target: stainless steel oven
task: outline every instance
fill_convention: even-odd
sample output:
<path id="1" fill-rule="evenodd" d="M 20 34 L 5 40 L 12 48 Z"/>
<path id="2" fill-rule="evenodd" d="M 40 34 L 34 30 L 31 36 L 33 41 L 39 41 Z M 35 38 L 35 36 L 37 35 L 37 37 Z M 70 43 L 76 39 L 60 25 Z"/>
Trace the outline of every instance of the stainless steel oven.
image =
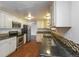
<path id="1" fill-rule="evenodd" d="M 17 35 L 17 48 L 21 47 L 24 43 L 24 36 L 23 35 L 19 35 L 18 37 Z"/>

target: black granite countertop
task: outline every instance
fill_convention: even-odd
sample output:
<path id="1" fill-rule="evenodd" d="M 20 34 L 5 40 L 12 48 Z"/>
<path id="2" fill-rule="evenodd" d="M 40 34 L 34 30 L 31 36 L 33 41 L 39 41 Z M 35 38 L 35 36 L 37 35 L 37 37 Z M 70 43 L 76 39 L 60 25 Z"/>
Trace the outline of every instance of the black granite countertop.
<path id="1" fill-rule="evenodd" d="M 0 35 L 0 40 L 4 40 L 9 38 L 16 37 L 23 36 L 24 34 L 19 35 L 9 36 L 8 34 L 6 35 Z"/>
<path id="2" fill-rule="evenodd" d="M 72 41 L 67 39 L 68 38 L 65 38 L 57 33 L 56 32 L 52 32 L 52 35 L 55 37 L 56 41 L 57 41 L 68 51 L 74 56 L 77 57 L 79 57 L 79 45 Z"/>
<path id="3" fill-rule="evenodd" d="M 4 36 L 6 37 L 1 37 L 0 40 L 3 40 L 14 37 L 16 36 Z"/>
<path id="4" fill-rule="evenodd" d="M 7 33 L 5 34 L 0 34 L 0 40 L 4 40 L 12 37 L 16 37 L 14 36 L 9 36 L 9 34 Z"/>

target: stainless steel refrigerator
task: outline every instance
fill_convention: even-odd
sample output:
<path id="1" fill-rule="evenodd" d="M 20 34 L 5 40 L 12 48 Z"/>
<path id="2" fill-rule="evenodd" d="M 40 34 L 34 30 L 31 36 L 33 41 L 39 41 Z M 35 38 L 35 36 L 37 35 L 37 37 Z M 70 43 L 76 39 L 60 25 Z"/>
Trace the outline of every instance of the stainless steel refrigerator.
<path id="1" fill-rule="evenodd" d="M 26 42 L 32 41 L 31 40 L 31 26 L 27 25 L 23 25 L 22 32 L 24 34 L 26 34 Z"/>

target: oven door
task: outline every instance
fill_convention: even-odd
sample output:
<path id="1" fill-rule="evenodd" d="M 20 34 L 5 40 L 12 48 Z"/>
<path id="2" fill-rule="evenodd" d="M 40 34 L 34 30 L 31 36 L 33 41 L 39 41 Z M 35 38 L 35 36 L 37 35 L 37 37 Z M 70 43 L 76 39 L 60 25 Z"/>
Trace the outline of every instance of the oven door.
<path id="1" fill-rule="evenodd" d="M 17 39 L 17 48 L 21 47 L 24 43 L 24 37 L 22 36 L 18 36 Z"/>

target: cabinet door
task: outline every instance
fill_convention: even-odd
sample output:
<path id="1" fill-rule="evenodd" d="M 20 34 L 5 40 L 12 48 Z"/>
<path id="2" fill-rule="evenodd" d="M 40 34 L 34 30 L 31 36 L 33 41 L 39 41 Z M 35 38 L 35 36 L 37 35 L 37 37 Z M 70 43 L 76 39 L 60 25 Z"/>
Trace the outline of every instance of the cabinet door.
<path id="1" fill-rule="evenodd" d="M 70 27 L 71 26 L 70 23 L 70 5 L 71 7 L 70 2 L 65 1 L 67 2 L 59 1 L 58 1 L 54 3 L 54 13 L 55 11 L 54 16 L 55 16 L 54 19 L 54 23 L 56 27 Z"/>
<path id="2" fill-rule="evenodd" d="M 7 21 L 8 23 L 7 15 L 5 13 L 4 20 L 4 28 L 7 28 Z"/>
<path id="3" fill-rule="evenodd" d="M 4 40 L 0 41 L 0 56 L 2 57 L 10 55 L 9 54 L 9 39 Z"/>
<path id="4" fill-rule="evenodd" d="M 24 34 L 24 45 L 26 42 L 26 34 Z"/>
<path id="5" fill-rule="evenodd" d="M 0 11 L 0 29 L 2 26 L 2 16 Z"/>
<path id="6" fill-rule="evenodd" d="M 0 28 L 12 28 L 12 23 L 10 19 L 10 16 L 5 13 L 1 12 L 0 13 Z"/>
<path id="7" fill-rule="evenodd" d="M 43 34 L 37 34 L 36 39 L 37 42 L 42 42 L 43 36 Z"/>
<path id="8" fill-rule="evenodd" d="M 9 47 L 10 45 L 9 49 L 10 47 L 9 51 L 9 55 L 10 54 L 16 50 L 16 37 L 13 37 L 11 38 L 10 39 Z"/>
<path id="9" fill-rule="evenodd" d="M 6 28 L 12 28 L 12 21 L 10 16 L 8 14 L 6 17 Z"/>
<path id="10" fill-rule="evenodd" d="M 4 14 L 0 12 L 0 28 L 4 28 Z"/>
<path id="11" fill-rule="evenodd" d="M 2 57 L 7 56 L 16 50 L 16 37 L 12 37 L 14 38 L 11 38 L 0 41 L 0 56 Z"/>

